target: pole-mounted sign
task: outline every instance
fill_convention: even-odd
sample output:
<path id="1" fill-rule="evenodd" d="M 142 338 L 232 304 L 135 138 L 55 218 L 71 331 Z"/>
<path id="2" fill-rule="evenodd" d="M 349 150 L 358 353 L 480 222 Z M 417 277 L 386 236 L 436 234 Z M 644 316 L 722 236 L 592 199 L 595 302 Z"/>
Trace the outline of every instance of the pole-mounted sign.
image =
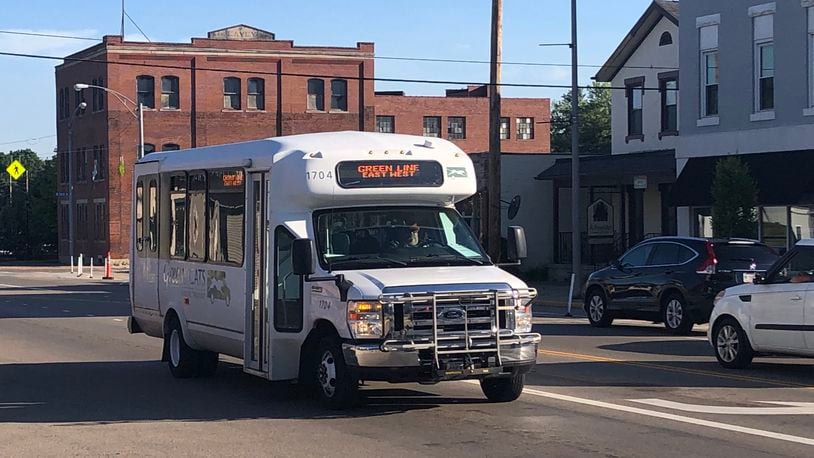
<path id="1" fill-rule="evenodd" d="M 18 160 L 14 160 L 6 169 L 6 170 L 13 180 L 17 180 L 25 173 L 26 169 Z"/>

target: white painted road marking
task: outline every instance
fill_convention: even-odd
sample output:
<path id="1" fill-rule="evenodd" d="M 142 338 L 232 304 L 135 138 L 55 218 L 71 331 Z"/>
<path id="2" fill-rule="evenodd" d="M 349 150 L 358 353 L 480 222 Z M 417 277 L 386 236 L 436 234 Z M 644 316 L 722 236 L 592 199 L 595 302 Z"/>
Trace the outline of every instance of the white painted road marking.
<path id="1" fill-rule="evenodd" d="M 806 445 L 814 446 L 814 439 L 810 438 L 779 433 L 701 419 L 633 407 L 576 397 L 533 389 L 526 388 L 522 393 L 529 395 L 606 409 L 645 416 L 664 419 L 704 427 L 741 433 L 755 436 L 768 438 Z M 476 380 L 470 383 L 478 383 Z"/>
<path id="2" fill-rule="evenodd" d="M 814 415 L 814 403 L 802 402 L 781 402 L 759 401 L 760 403 L 784 407 L 735 407 L 702 405 L 688 404 L 658 399 L 632 399 L 629 401 L 649 405 L 688 412 L 710 414 L 733 415 Z"/>

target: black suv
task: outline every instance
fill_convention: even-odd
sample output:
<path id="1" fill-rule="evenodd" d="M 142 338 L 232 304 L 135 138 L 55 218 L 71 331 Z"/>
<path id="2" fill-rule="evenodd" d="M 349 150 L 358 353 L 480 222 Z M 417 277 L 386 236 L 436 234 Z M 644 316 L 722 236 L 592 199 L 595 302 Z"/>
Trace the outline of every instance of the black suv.
<path id="1" fill-rule="evenodd" d="M 713 306 L 713 299 L 718 292 L 728 287 L 753 280 L 756 273 L 765 272 L 779 256 L 772 248 L 756 241 L 741 239 L 711 239 L 680 237 L 658 237 L 645 240 L 632 248 L 609 266 L 590 275 L 585 288 L 585 309 L 592 327 L 609 327 L 615 318 L 632 318 L 664 323 L 667 329 L 677 334 L 688 334 L 694 324 L 708 322 Z"/>

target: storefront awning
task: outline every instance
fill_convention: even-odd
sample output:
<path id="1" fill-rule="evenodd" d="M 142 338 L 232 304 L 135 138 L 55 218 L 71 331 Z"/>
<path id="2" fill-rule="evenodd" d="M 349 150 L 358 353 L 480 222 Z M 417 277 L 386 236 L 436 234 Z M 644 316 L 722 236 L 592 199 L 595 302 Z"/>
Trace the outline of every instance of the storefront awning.
<path id="1" fill-rule="evenodd" d="M 758 199 L 759 204 L 764 206 L 806 204 L 814 203 L 814 154 L 814 150 L 745 154 L 738 155 L 748 166 L 759 190 Z M 673 187 L 671 194 L 671 205 L 679 207 L 692 206 L 709 206 L 713 203 L 711 192 L 717 161 L 727 156 L 709 156 L 689 159 Z"/>
<path id="2" fill-rule="evenodd" d="M 674 150 L 661 150 L 649 152 L 580 157 L 580 177 L 591 178 L 612 179 L 620 181 L 628 181 L 637 176 L 645 175 L 675 177 L 675 155 Z M 571 158 L 558 159 L 551 167 L 538 174 L 536 180 L 565 180 L 571 178 Z"/>

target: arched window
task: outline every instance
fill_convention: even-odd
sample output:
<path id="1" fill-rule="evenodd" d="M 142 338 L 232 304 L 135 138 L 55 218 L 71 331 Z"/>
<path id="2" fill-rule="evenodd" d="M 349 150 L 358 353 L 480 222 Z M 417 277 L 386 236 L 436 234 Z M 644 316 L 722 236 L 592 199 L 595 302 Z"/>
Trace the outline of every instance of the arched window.
<path id="1" fill-rule="evenodd" d="M 265 110 L 264 85 L 264 80 L 261 78 L 250 78 L 248 81 L 248 87 L 247 91 L 248 95 L 247 107 L 251 110 Z"/>
<path id="2" fill-rule="evenodd" d="M 324 111 L 324 80 L 314 78 L 307 81 L 307 109 L 309 110 Z"/>
<path id="3" fill-rule="evenodd" d="M 155 146 L 154 144 L 146 143 L 143 146 L 143 154 L 146 155 L 155 152 Z"/>
<path id="4" fill-rule="evenodd" d="M 347 81 L 342 79 L 331 80 L 331 110 L 347 111 L 348 107 L 347 94 Z"/>
<path id="5" fill-rule="evenodd" d="M 660 38 L 659 45 L 660 46 L 664 46 L 673 44 L 673 41 L 672 36 L 669 31 L 664 31 Z"/>
<path id="6" fill-rule="evenodd" d="M 179 78 L 175 76 L 163 76 L 161 80 L 161 109 L 177 109 L 180 107 L 179 100 Z"/>
<path id="7" fill-rule="evenodd" d="M 137 103 L 143 104 L 144 107 L 151 108 L 155 108 L 155 90 L 154 77 L 146 75 L 137 76 Z"/>
<path id="8" fill-rule="evenodd" d="M 223 109 L 241 110 L 241 82 L 239 78 L 235 77 L 226 77 L 223 81 L 223 92 L 224 102 Z"/>
<path id="9" fill-rule="evenodd" d="M 175 151 L 180 150 L 180 146 L 178 144 L 170 143 L 166 143 L 162 145 L 162 151 Z"/>

